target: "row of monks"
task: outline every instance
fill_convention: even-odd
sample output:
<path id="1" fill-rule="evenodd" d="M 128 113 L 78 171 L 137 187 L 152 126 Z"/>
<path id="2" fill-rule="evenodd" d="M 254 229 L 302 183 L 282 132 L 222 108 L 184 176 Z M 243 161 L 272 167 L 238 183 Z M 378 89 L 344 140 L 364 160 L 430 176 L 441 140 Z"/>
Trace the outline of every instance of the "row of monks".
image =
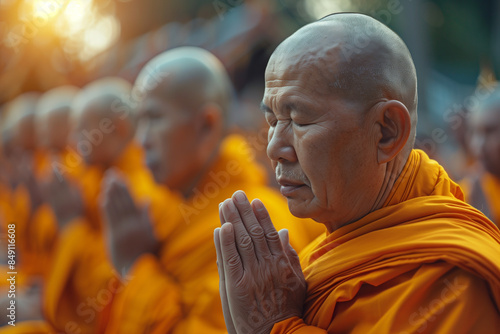
<path id="1" fill-rule="evenodd" d="M 289 213 L 285 199 L 269 186 L 264 168 L 256 163 L 251 148 L 240 135 L 227 133 L 229 112 L 233 104 L 231 84 L 223 66 L 209 52 L 193 48 L 179 48 L 160 55 L 145 66 L 133 86 L 120 78 L 102 78 L 80 89 L 70 86 L 57 87 L 43 94 L 27 93 L 10 102 L 3 111 L 0 197 L 2 248 L 6 251 L 9 227 L 15 226 L 15 270 L 9 270 L 7 253 L 2 262 L 2 315 L 9 305 L 7 272 L 15 271 L 15 327 L 7 324 L 12 318 L 2 316 L 2 333 L 216 333 L 226 332 L 221 308 L 213 231 L 220 223 L 216 206 L 238 189 L 245 189 L 248 195 L 265 201 L 274 219 L 290 230 L 292 245 L 299 251 L 323 231 L 322 226 L 316 223 L 302 224 Z"/>

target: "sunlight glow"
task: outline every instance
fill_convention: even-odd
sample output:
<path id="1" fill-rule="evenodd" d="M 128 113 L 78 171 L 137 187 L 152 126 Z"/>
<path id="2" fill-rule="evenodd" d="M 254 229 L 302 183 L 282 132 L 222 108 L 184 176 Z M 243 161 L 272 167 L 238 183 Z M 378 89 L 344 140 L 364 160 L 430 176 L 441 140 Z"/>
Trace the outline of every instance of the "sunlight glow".
<path id="1" fill-rule="evenodd" d="M 32 11 L 33 17 L 41 17 L 47 19 L 53 18 L 60 10 L 64 4 L 60 1 L 50 0 L 35 0 L 34 2 L 33 0 Z"/>
<path id="2" fill-rule="evenodd" d="M 88 60 L 104 50 L 114 43 L 119 36 L 120 27 L 116 18 L 110 13 L 103 14 L 98 10 L 94 0 L 24 0 L 20 16 L 27 21 L 34 21 L 38 23 L 38 28 L 42 28 L 55 36 L 60 38 L 64 46 L 63 48 L 65 53 L 82 61 Z"/>

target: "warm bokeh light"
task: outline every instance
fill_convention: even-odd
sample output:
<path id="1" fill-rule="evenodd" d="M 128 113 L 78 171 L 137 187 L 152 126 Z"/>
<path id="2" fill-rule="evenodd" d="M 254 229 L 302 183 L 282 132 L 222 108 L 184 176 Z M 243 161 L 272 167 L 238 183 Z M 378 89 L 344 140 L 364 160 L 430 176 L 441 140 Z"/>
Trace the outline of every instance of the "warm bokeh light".
<path id="1" fill-rule="evenodd" d="M 24 0 L 23 4 L 20 8 L 19 17 L 24 21 L 35 25 L 39 32 L 50 33 L 61 39 L 63 46 L 63 50 L 69 55 L 76 58 L 81 61 L 86 61 L 106 49 L 115 42 L 119 35 L 120 28 L 117 19 L 110 13 L 103 14 L 99 11 L 94 0 Z"/>
<path id="2" fill-rule="evenodd" d="M 34 0 L 36 1 L 31 1 L 32 3 L 32 11 L 33 17 L 41 17 L 47 19 L 53 18 L 59 12 L 62 7 L 62 3 L 57 1 L 51 0 Z"/>

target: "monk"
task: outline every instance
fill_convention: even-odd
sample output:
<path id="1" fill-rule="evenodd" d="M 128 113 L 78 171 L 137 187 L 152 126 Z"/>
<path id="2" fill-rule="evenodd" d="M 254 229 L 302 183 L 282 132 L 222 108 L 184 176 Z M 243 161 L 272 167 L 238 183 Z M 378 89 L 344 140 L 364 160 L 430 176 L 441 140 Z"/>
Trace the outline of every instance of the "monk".
<path id="1" fill-rule="evenodd" d="M 232 86 L 223 65 L 209 52 L 198 48 L 184 47 L 166 52 L 151 60 L 136 79 L 134 96 L 139 105 L 140 120 L 138 134 L 145 151 L 147 164 L 157 182 L 182 196 L 183 202 L 176 205 L 177 215 L 168 216 L 158 224 L 150 221 L 143 208 L 131 200 L 126 185 L 115 175 L 110 175 L 103 190 L 104 204 L 110 235 L 108 239 L 111 254 L 116 254 L 113 263 L 125 282 L 123 290 L 115 295 L 110 312 L 110 318 L 105 333 L 226 333 L 218 290 L 218 279 L 215 250 L 212 245 L 211 231 L 220 224 L 219 216 L 212 208 L 237 189 L 245 188 L 249 196 L 264 198 L 269 204 L 270 214 L 278 221 L 285 222 L 290 230 L 292 244 L 299 250 L 322 231 L 319 225 L 308 228 L 290 215 L 281 196 L 266 185 L 265 171 L 251 157 L 251 150 L 241 136 L 226 135 L 227 121 L 232 105 Z M 152 225 L 154 233 L 145 226 Z M 165 208 L 171 203 L 164 203 Z"/>
<path id="2" fill-rule="evenodd" d="M 5 224 L 15 223 L 17 238 L 17 251 L 16 258 L 18 266 L 22 266 L 25 277 L 37 274 L 34 250 L 31 247 L 28 236 L 31 226 L 32 216 L 42 202 L 37 176 L 42 158 L 33 135 L 34 129 L 34 117 L 39 94 L 31 92 L 19 96 L 7 104 L 3 110 L 4 116 L 2 127 L 2 141 L 4 149 L 5 164 L 3 167 L 9 179 L 5 185 L 5 197 L 9 203 L 5 208 L 6 218 Z"/>
<path id="3" fill-rule="evenodd" d="M 423 151 L 413 149 L 417 119 L 417 85 L 415 68 L 409 52 L 403 41 L 387 27 L 370 17 L 354 13 L 343 13 L 329 16 L 303 27 L 279 45 L 270 58 L 265 75 L 266 86 L 262 106 L 270 127 L 267 152 L 291 212 L 297 217 L 309 217 L 325 225 L 328 232 L 309 245 L 299 256 L 289 244 L 286 232 L 278 232 L 273 225 L 278 223 L 266 212 L 265 199 L 249 202 L 240 190 L 222 204 L 221 212 L 222 227 L 215 230 L 214 237 L 220 272 L 220 291 L 227 329 L 231 333 L 496 333 L 500 326 L 500 233 L 497 227 L 480 212 L 463 201 L 463 193 L 437 162 L 430 160 Z"/>
<path id="4" fill-rule="evenodd" d="M 43 202 L 34 213 L 32 219 L 32 226 L 29 237 L 30 242 L 37 255 L 40 272 L 44 273 L 49 266 L 52 249 L 56 242 L 58 230 L 64 226 L 58 226 L 59 222 L 51 208 L 52 199 L 55 195 L 50 187 L 46 189 L 46 185 L 54 183 L 54 173 L 58 172 L 57 166 L 64 164 L 74 152 L 68 149 L 69 117 L 72 103 L 78 92 L 78 88 L 73 86 L 60 86 L 44 93 L 37 102 L 37 108 L 35 116 L 35 137 L 39 149 L 45 153 L 44 158 L 39 166 L 38 179 L 41 189 Z M 75 183 L 81 175 L 82 168 L 74 168 L 71 174 Z"/>
<path id="5" fill-rule="evenodd" d="M 466 200 L 472 205 L 480 210 L 499 226 L 500 222 L 500 88 L 497 87 L 475 110 L 472 110 L 469 125 L 471 132 L 471 151 L 475 153 L 480 164 L 479 173 L 465 178 L 461 183 L 466 195 Z"/>
<path id="6" fill-rule="evenodd" d="M 49 194 L 53 195 L 49 202 L 59 225 L 59 235 L 46 284 L 43 303 L 45 317 L 56 331 L 70 333 L 96 333 L 101 319 L 106 318 L 106 309 L 112 295 L 120 286 L 116 273 L 111 264 L 105 245 L 105 228 L 99 206 L 99 196 L 102 180 L 106 172 L 112 169 L 121 175 L 131 187 L 134 199 L 142 204 L 148 200 L 155 186 L 153 178 L 142 162 L 142 150 L 134 140 L 136 125 L 135 116 L 131 113 L 132 105 L 130 98 L 131 84 L 119 78 L 103 78 L 86 86 L 80 90 L 71 105 L 70 124 L 70 146 L 76 150 L 79 159 L 73 158 L 62 161 L 55 167 L 53 181 L 49 186 Z M 79 178 L 81 188 L 77 188 L 69 181 L 75 169 L 81 168 L 85 170 Z"/>
<path id="7" fill-rule="evenodd" d="M 8 266 L 2 267 L 0 289 L 1 295 L 0 304 L 4 310 L 5 303 L 9 303 L 12 298 L 8 298 L 9 284 L 7 272 L 17 272 L 15 281 L 16 289 L 16 321 L 37 320 L 42 318 L 40 301 L 42 268 L 39 264 L 39 257 L 30 237 L 34 229 L 34 218 L 37 211 L 43 202 L 38 180 L 41 164 L 44 157 L 36 143 L 34 135 L 34 121 L 37 103 L 39 99 L 39 93 L 30 92 L 20 95 L 8 103 L 3 109 L 2 128 L 2 147 L 3 155 L 2 170 L 4 178 L 0 187 L 0 214 L 1 232 L 7 234 L 7 230 L 13 230 L 15 235 L 15 249 L 9 258 L 3 260 L 1 265 L 6 265 L 5 260 L 15 261 L 14 270 L 9 270 Z M 0 326 L 8 323 L 11 319 L 4 316 L 0 322 Z M 7 243 L 3 246 L 7 248 Z"/>

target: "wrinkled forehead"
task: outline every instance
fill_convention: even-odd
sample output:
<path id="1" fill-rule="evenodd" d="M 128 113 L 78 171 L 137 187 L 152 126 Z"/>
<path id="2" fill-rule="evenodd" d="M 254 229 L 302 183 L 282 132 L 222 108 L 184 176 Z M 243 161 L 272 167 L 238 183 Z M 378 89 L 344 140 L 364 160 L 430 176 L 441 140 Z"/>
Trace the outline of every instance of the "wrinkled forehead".
<path id="1" fill-rule="evenodd" d="M 313 29 L 309 27 L 305 27 L 300 30 L 282 43 L 275 51 L 272 55 L 267 66 L 265 76 L 266 91 L 272 90 L 292 84 L 300 86 L 308 90 L 317 95 L 330 95 L 333 90 L 340 89 L 342 85 L 343 77 L 342 73 L 347 71 L 345 62 L 345 58 L 342 46 L 341 37 L 342 33 L 338 33 L 338 39 L 326 35 L 324 29 Z"/>

